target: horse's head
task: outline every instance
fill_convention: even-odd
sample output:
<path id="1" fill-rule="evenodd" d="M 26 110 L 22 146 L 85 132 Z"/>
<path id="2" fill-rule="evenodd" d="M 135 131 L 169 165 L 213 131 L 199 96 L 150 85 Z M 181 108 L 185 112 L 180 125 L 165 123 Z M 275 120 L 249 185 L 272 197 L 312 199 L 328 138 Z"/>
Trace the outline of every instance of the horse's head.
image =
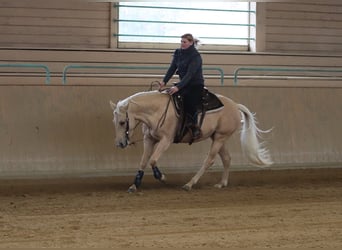
<path id="1" fill-rule="evenodd" d="M 115 128 L 116 135 L 115 142 L 116 146 L 119 147 L 124 148 L 128 146 L 129 144 L 129 139 L 131 135 L 132 137 L 132 126 L 129 125 L 134 121 L 130 121 L 128 113 L 128 103 L 124 101 L 120 101 L 116 104 L 110 101 L 110 105 L 113 110 L 113 117 L 114 115 L 113 121 Z"/>

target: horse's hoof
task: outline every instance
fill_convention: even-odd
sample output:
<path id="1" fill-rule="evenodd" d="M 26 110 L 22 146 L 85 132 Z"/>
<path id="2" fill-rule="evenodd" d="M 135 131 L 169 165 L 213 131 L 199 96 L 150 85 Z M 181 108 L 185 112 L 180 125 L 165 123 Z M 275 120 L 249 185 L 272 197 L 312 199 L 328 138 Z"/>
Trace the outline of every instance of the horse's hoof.
<path id="1" fill-rule="evenodd" d="M 215 184 L 214 187 L 220 189 L 227 187 L 227 184 L 217 183 L 219 184 Z"/>
<path id="2" fill-rule="evenodd" d="M 191 186 L 190 186 L 186 184 L 187 185 L 185 185 L 181 188 L 186 191 L 191 191 Z"/>
<path id="3" fill-rule="evenodd" d="M 135 193 L 137 190 L 137 188 L 135 184 L 134 184 L 130 186 L 127 191 L 129 193 Z"/>
<path id="4" fill-rule="evenodd" d="M 166 177 L 163 173 L 161 177 L 159 180 L 163 183 L 167 182 L 166 181 Z"/>

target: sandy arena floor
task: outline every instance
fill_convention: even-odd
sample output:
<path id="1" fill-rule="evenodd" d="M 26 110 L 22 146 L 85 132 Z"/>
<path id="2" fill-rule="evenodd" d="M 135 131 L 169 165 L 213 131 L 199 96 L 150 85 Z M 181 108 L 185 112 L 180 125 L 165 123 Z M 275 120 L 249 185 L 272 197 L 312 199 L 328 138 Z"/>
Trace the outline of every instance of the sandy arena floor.
<path id="1" fill-rule="evenodd" d="M 140 192 L 133 194 L 125 193 L 134 177 L 114 177 L 83 179 L 37 180 L 0 180 L 0 248 L 17 247 L 140 247 L 192 247 L 196 248 L 257 247 L 275 248 L 280 247 L 326 247 L 338 249 L 342 248 L 342 168 L 338 169 L 316 169 L 306 170 L 231 172 L 229 188 L 218 190 L 212 186 L 220 179 L 218 173 L 207 173 L 194 188 L 191 192 L 182 191 L 181 187 L 191 176 L 183 175 L 168 176 L 168 184 L 157 183 L 150 175 L 146 175 Z"/>

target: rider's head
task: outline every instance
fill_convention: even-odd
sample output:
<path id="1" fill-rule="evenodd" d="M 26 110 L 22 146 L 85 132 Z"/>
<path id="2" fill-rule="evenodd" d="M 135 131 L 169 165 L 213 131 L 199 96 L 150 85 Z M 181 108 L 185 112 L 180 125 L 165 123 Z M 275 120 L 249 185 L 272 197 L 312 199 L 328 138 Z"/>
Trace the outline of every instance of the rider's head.
<path id="1" fill-rule="evenodd" d="M 194 44 L 195 48 L 198 45 L 199 41 L 198 39 L 194 38 L 192 34 L 188 33 L 187 33 L 181 36 L 181 47 L 182 49 L 186 49 L 190 47 L 190 46 Z"/>

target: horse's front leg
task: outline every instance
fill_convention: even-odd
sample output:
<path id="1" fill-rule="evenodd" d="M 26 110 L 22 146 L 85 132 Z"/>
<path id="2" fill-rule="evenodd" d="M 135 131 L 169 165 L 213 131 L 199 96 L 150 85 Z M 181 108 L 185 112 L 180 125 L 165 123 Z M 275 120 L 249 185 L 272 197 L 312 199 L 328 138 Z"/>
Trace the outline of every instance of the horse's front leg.
<path id="1" fill-rule="evenodd" d="M 148 135 L 144 135 L 144 139 L 143 144 L 144 142 L 144 148 L 142 157 L 140 162 L 139 169 L 135 177 L 134 182 L 129 188 L 128 191 L 129 193 L 136 192 L 137 190 L 140 186 L 141 185 L 144 174 L 144 171 L 147 165 L 153 151 L 153 149 L 155 145 L 155 140 Z"/>
<path id="2" fill-rule="evenodd" d="M 165 175 L 160 171 L 156 164 L 157 164 L 157 162 L 161 156 L 169 147 L 171 143 L 171 139 L 167 138 L 168 137 L 163 137 L 160 141 L 155 144 L 155 148 L 150 158 L 150 164 L 152 168 L 154 176 L 156 179 L 162 182 L 164 182 L 166 179 Z"/>

